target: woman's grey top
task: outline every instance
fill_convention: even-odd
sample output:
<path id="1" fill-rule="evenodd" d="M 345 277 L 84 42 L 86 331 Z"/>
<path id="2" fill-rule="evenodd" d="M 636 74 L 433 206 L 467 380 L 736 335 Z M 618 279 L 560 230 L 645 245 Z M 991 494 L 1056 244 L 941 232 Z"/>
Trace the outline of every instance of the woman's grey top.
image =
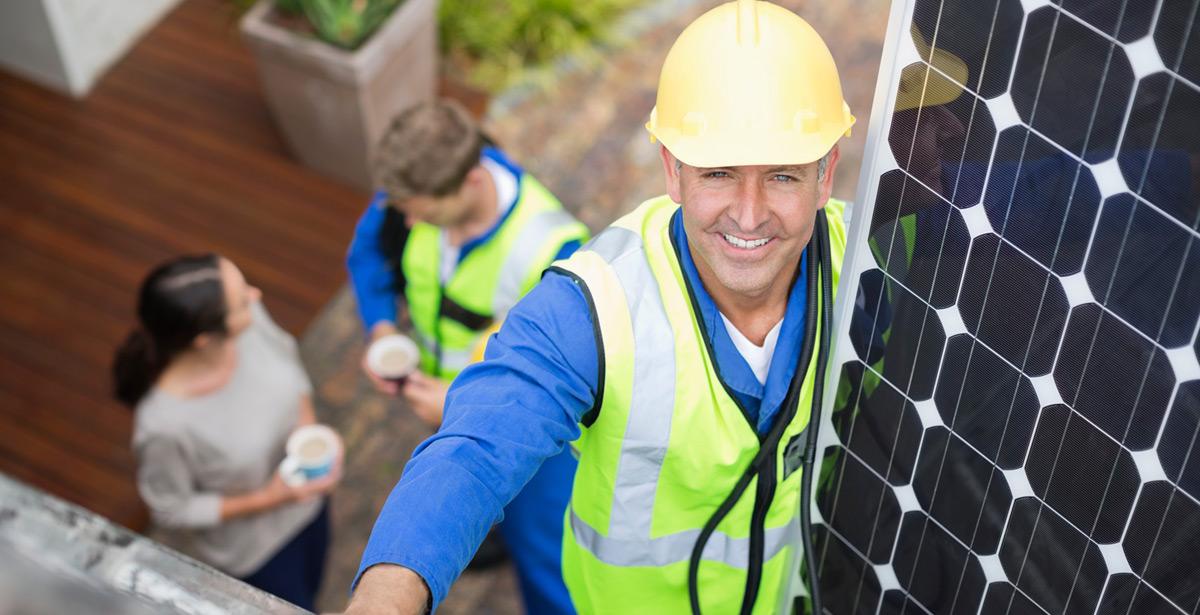
<path id="1" fill-rule="evenodd" d="M 301 363 L 294 338 L 276 325 L 259 302 L 254 304 L 252 324 L 237 338 L 237 364 L 229 382 L 217 391 L 195 398 L 179 398 L 155 387 L 136 409 L 133 444 L 138 461 L 137 486 L 165 540 L 172 546 L 231 575 L 243 577 L 255 572 L 317 515 L 320 500 L 287 504 L 259 513 L 220 521 L 221 497 L 248 493 L 268 485 L 285 454 L 285 442 L 299 421 L 301 397 L 311 393 L 311 385 Z"/>

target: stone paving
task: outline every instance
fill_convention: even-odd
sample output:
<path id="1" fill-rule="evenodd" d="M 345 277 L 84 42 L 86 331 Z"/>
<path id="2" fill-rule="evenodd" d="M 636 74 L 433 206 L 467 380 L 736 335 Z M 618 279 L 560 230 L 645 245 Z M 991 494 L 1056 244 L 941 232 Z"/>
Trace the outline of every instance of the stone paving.
<path id="1" fill-rule="evenodd" d="M 628 16 L 617 29 L 623 38 L 589 62 L 562 62 L 553 73 L 548 87 L 516 87 L 493 101 L 486 127 L 511 155 L 550 188 L 594 232 L 663 190 L 659 158 L 643 127 L 654 100 L 658 70 L 670 44 L 686 24 L 717 2 L 696 0 L 658 1 Z M 349 450 L 345 477 L 333 504 L 334 544 L 319 606 L 326 611 L 343 609 L 347 590 L 375 518 L 415 446 L 431 433 L 399 401 L 376 395 L 357 368 L 364 344 L 350 293 L 343 288 L 306 334 L 301 348 L 317 388 L 318 413 L 341 432 Z M 852 138 L 843 142 L 834 195 L 853 200 L 889 5 L 885 0 L 840 0 L 836 2 L 778 1 L 805 17 L 826 38 L 839 65 L 846 97 L 859 120 Z M 522 612 L 512 567 L 503 565 L 487 571 L 466 573 L 453 587 L 439 614 Z"/>

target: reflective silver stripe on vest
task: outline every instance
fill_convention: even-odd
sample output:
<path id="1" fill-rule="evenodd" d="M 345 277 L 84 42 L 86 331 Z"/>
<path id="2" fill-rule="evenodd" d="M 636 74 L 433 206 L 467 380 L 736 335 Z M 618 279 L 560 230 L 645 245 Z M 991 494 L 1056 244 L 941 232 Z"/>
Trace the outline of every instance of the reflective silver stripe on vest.
<path id="1" fill-rule="evenodd" d="M 603 536 L 576 515 L 572 509 L 569 514 L 575 540 L 601 561 L 614 566 L 663 566 L 688 560 L 701 530 L 690 530 L 657 538 L 639 538 L 623 539 Z M 732 538 L 718 531 L 713 533 L 702 554 L 702 560 L 720 562 L 744 570 L 748 568 L 749 550 L 749 538 Z M 800 524 L 798 516 L 793 516 L 787 525 L 765 530 L 764 559 L 771 559 L 784 548 L 798 543 L 800 536 Z"/>
<path id="2" fill-rule="evenodd" d="M 534 266 L 539 265 L 534 261 L 543 254 L 545 238 L 559 228 L 576 223 L 575 219 L 567 212 L 560 209 L 537 212 L 526 220 L 511 246 L 500 269 L 493 301 L 493 315 L 497 321 L 501 320 L 522 296 L 522 286 Z M 549 266 L 548 261 L 541 266 Z"/>
<path id="3" fill-rule="evenodd" d="M 634 364 L 631 407 L 615 476 L 609 532 L 610 539 L 644 541 L 650 536 L 654 497 L 661 466 L 669 444 L 671 420 L 675 402 L 675 360 L 673 331 L 662 301 L 658 284 L 649 265 L 638 233 L 619 227 L 610 227 L 586 247 L 602 257 L 615 272 L 623 288 L 633 328 Z"/>
<path id="4" fill-rule="evenodd" d="M 460 371 L 471 363 L 474 355 L 474 348 L 455 350 L 443 348 L 441 352 L 441 370 L 446 371 Z M 414 328 L 411 333 L 414 340 L 420 347 L 431 355 L 436 356 L 437 352 L 436 345 L 433 340 Z"/>

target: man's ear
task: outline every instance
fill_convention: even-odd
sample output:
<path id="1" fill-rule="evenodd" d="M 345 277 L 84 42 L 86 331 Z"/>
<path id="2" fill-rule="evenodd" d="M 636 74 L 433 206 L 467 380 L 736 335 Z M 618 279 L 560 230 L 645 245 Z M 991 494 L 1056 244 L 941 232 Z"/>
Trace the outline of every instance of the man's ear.
<path id="1" fill-rule="evenodd" d="M 477 164 L 469 170 L 464 178 L 463 185 L 477 185 L 482 182 L 488 172 L 486 168 L 481 164 Z"/>
<path id="2" fill-rule="evenodd" d="M 660 144 L 660 157 L 662 161 L 667 192 L 671 199 L 677 204 L 682 203 L 682 195 L 680 187 L 681 183 L 681 171 L 677 166 L 677 160 L 669 151 L 666 147 Z"/>
<path id="3" fill-rule="evenodd" d="M 826 202 L 831 198 L 834 178 L 837 165 L 840 158 L 840 151 L 839 147 L 836 143 L 829 153 L 824 176 L 821 180 L 819 187 L 820 192 L 818 203 L 818 209 L 823 208 Z"/>

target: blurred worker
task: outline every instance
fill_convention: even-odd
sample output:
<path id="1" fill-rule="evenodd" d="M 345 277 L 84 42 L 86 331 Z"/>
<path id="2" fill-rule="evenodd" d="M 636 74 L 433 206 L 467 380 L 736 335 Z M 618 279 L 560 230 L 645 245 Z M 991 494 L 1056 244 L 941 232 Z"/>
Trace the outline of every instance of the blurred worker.
<path id="1" fill-rule="evenodd" d="M 776 612 L 788 598 L 788 586 L 798 573 L 802 447 L 821 361 L 814 359 L 819 309 L 828 306 L 838 276 L 844 245 L 843 204 L 829 197 L 839 157 L 837 143 L 853 124 L 830 53 L 816 32 L 798 16 L 772 3 L 738 0 L 704 13 L 680 35 L 665 60 L 648 129 L 658 142 L 668 195 L 648 200 L 555 268 L 510 313 L 480 363 L 467 368 L 453 385 L 442 429 L 418 449 L 377 520 L 364 554 L 349 613 L 417 613 L 438 604 L 504 506 L 543 462 L 573 442 L 580 456 L 563 539 L 563 571 L 575 609 L 584 613 Z"/>
<path id="2" fill-rule="evenodd" d="M 382 186 L 359 221 L 347 261 L 363 322 L 371 340 L 399 331 L 398 298 L 405 308 L 420 351 L 420 371 L 408 377 L 403 386 L 379 378 L 363 367 L 380 392 L 403 395 L 417 415 L 433 427 L 440 426 L 449 382 L 471 362 L 472 354 L 488 333 L 538 280 L 549 264 L 574 252 L 587 237 L 587 229 L 570 215 L 544 186 L 495 147 L 461 105 L 449 100 L 416 106 L 397 117 L 383 138 L 376 156 L 376 173 Z M 576 464 L 569 451 L 551 457 L 499 505 L 507 505 L 500 531 L 517 566 L 526 607 L 531 612 L 561 612 L 571 607 L 560 573 L 562 522 Z M 450 502 L 438 515 L 455 517 L 466 502 Z M 439 501 L 452 492 L 435 490 L 412 497 Z M 474 541 L 465 556 L 468 560 L 480 541 Z"/>

